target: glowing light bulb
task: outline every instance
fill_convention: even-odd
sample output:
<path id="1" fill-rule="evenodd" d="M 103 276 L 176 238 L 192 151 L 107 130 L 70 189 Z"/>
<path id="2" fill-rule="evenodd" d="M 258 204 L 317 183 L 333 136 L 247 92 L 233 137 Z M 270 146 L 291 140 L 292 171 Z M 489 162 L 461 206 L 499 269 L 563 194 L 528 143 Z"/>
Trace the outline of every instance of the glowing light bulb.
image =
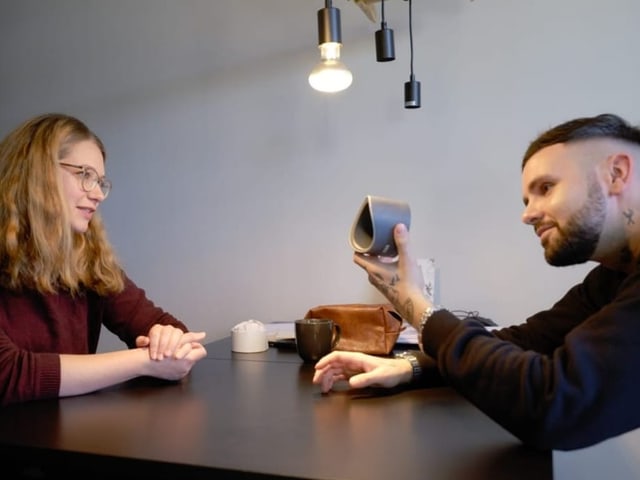
<path id="1" fill-rule="evenodd" d="M 319 45 L 321 56 L 321 62 L 316 65 L 311 72 L 308 79 L 312 88 L 322 92 L 332 93 L 344 90 L 351 85 L 353 78 L 351 73 L 345 65 L 340 60 L 340 54 L 341 44 L 336 42 L 327 42 Z"/>

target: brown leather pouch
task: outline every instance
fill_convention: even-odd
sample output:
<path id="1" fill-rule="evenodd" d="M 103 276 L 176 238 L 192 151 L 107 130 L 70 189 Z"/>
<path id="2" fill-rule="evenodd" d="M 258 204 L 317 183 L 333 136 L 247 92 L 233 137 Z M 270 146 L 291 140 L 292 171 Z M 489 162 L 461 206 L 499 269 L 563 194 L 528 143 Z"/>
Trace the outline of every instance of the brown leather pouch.
<path id="1" fill-rule="evenodd" d="M 341 333 L 340 339 L 334 350 L 355 351 L 371 354 L 386 355 L 391 352 L 403 328 L 403 321 L 399 314 L 394 310 L 391 304 L 335 304 L 333 305 L 322 305 L 313 307 L 306 313 L 305 318 L 327 318 L 332 320 L 340 326 Z"/>

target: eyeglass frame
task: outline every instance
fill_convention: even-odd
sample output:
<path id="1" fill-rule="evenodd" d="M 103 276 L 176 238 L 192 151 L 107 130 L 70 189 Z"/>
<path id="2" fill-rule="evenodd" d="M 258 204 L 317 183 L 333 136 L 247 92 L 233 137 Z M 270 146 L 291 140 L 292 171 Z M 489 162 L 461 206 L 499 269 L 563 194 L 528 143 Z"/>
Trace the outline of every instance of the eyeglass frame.
<path id="1" fill-rule="evenodd" d="M 74 175 L 78 176 L 78 172 L 82 174 L 82 177 L 78 177 L 80 181 L 80 185 L 84 192 L 89 192 L 94 190 L 96 186 L 99 186 L 105 200 L 112 188 L 112 182 L 105 176 L 100 177 L 96 169 L 88 165 L 77 165 L 64 162 L 58 162 L 58 164 L 64 167 L 70 167 L 80 170 Z M 86 175 L 90 173 L 91 179 Z"/>

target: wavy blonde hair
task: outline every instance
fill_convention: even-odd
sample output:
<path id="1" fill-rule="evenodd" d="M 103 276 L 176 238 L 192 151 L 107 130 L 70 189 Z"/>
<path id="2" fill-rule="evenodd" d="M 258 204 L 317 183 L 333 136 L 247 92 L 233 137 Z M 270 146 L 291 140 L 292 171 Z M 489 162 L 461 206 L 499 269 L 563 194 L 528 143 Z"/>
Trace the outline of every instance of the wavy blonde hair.
<path id="1" fill-rule="evenodd" d="M 15 291 L 30 289 L 45 293 L 54 293 L 64 289 L 75 294 L 87 289 L 105 295 L 122 291 L 124 287 L 124 274 L 107 236 L 100 214 L 95 213 L 85 233 L 77 233 L 72 228 L 58 170 L 58 162 L 64 159 L 77 142 L 91 140 L 97 145 L 106 159 L 104 144 L 82 121 L 70 116 L 56 113 L 42 115 L 25 122 L 10 133 L 0 143 L 0 285 Z"/>

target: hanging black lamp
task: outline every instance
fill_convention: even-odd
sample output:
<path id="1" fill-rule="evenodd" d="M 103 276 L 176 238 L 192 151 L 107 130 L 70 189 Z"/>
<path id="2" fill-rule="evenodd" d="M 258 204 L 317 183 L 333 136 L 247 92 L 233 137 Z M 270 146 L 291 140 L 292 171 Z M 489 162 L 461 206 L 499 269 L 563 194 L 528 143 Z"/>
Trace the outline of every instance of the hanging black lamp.
<path id="1" fill-rule="evenodd" d="M 375 32 L 376 56 L 377 62 L 384 62 L 393 61 L 395 58 L 394 33 L 392 29 L 387 28 L 386 19 L 385 20 L 384 0 L 381 0 L 381 29 Z"/>

